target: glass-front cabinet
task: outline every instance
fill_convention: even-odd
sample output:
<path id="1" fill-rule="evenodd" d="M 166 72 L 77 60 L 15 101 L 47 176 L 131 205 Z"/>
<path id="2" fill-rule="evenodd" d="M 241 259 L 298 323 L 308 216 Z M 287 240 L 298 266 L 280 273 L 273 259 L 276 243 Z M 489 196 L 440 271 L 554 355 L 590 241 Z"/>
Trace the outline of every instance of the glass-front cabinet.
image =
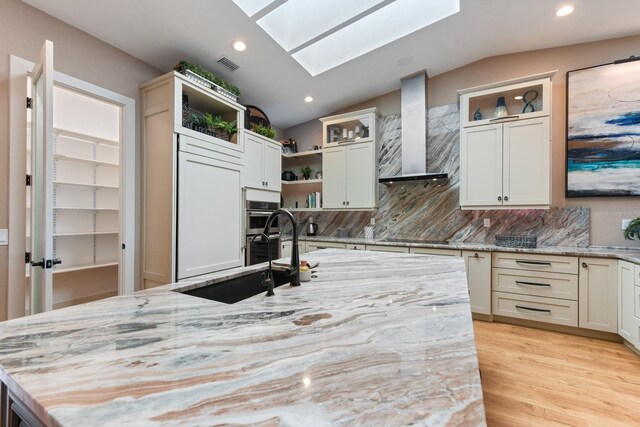
<path id="1" fill-rule="evenodd" d="M 376 136 L 375 121 L 375 108 L 362 110 L 321 119 L 323 123 L 323 146 L 326 148 L 336 146 L 341 144 L 359 142 L 368 142 L 375 141 Z"/>

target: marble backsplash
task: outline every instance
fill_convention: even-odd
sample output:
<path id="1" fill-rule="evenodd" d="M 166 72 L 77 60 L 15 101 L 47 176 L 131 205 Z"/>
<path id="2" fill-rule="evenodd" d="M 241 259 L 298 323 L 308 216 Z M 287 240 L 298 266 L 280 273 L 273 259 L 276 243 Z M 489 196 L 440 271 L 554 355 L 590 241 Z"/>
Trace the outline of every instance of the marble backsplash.
<path id="1" fill-rule="evenodd" d="M 553 207 L 548 210 L 484 210 L 462 211 L 459 207 L 459 112 L 457 103 L 428 109 L 428 127 L 427 162 L 428 172 L 447 172 L 450 180 L 442 183 L 423 182 L 388 185 L 379 184 L 379 207 L 377 211 L 354 211 L 296 212 L 302 234 L 310 217 L 318 224 L 318 235 L 335 236 L 337 228 L 346 228 L 350 230 L 350 237 L 363 237 L 363 230 L 374 216 L 376 223 L 374 228 L 376 238 L 396 238 L 494 244 L 496 234 L 536 235 L 540 246 L 589 246 L 589 209 L 584 207 Z M 400 114 L 381 117 L 379 172 L 381 176 L 395 176 L 401 174 L 401 125 Z M 489 218 L 492 224 L 488 229 L 483 226 L 484 218 Z"/>

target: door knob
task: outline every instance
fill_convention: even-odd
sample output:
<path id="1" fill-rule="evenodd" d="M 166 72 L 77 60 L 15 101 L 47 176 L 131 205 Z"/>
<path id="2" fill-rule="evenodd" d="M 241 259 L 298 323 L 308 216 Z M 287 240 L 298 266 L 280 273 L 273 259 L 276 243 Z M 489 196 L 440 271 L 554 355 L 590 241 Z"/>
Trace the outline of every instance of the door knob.
<path id="1" fill-rule="evenodd" d="M 588 264 L 584 262 L 583 261 L 582 266 L 583 268 L 587 268 L 588 266 Z"/>
<path id="2" fill-rule="evenodd" d="M 504 201 L 508 201 L 509 200 L 508 196 L 505 196 L 504 199 Z"/>

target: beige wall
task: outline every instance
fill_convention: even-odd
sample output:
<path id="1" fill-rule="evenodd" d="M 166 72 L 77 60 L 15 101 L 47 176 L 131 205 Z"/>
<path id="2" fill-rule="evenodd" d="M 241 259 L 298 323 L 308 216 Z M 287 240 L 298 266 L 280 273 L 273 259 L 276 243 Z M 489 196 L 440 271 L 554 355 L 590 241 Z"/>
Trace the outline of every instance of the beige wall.
<path id="1" fill-rule="evenodd" d="M 628 197 L 598 198 L 580 198 L 568 199 L 564 198 L 565 186 L 565 163 L 566 75 L 567 71 L 609 62 L 618 59 L 640 54 L 640 35 L 616 39 L 494 57 L 475 62 L 429 79 L 428 88 L 428 106 L 433 107 L 458 102 L 457 90 L 554 70 L 558 70 L 552 81 L 553 85 L 552 124 L 553 155 L 552 174 L 552 205 L 557 206 L 586 206 L 591 208 L 591 225 L 590 236 L 592 245 L 606 245 L 640 247 L 640 243 L 636 241 L 630 242 L 623 239 L 621 231 L 621 219 L 640 217 L 640 198 Z M 345 112 L 379 105 L 382 115 L 400 113 L 400 90 L 348 107 L 338 112 Z M 285 130 L 285 135 L 295 139 L 304 146 L 308 140 L 321 140 L 321 128 L 319 120 L 313 120 Z"/>
<path id="2" fill-rule="evenodd" d="M 41 47 L 45 39 L 53 41 L 55 46 L 54 65 L 56 70 L 135 99 L 138 103 L 138 87 L 140 83 L 160 75 L 159 71 L 147 64 L 85 33 L 35 9 L 18 0 L 0 0 L 0 201 L 0 228 L 8 228 L 8 137 L 8 87 L 9 55 L 13 54 L 27 60 L 35 62 Z M 7 265 L 8 246 L 0 246 L 0 320 L 6 318 Z M 139 160 L 139 132 L 136 131 L 136 155 Z M 19 237 L 10 236 L 10 242 Z M 137 190 L 137 201 L 140 194 Z"/>

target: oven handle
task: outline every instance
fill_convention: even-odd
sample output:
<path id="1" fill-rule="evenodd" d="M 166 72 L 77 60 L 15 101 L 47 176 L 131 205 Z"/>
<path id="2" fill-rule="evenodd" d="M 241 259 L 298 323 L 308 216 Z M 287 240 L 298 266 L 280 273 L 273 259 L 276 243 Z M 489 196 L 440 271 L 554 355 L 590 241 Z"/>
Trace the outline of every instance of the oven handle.
<path id="1" fill-rule="evenodd" d="M 271 215 L 272 212 L 270 211 L 247 211 L 247 215 L 250 216 L 267 216 Z"/>

